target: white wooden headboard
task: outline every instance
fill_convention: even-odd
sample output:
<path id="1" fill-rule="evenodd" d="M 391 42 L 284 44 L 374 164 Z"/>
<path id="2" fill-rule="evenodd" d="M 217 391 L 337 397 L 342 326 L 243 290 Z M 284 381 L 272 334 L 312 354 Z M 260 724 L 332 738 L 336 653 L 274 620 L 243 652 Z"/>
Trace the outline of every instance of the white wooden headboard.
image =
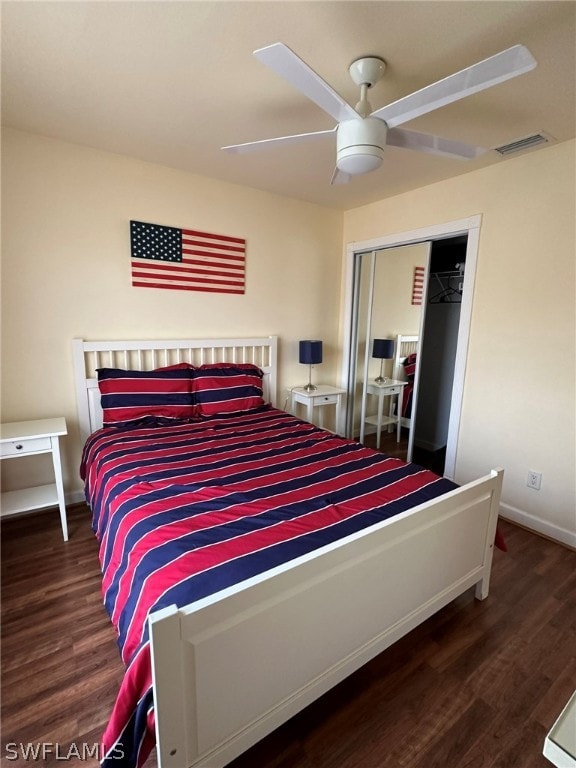
<path id="1" fill-rule="evenodd" d="M 198 365 L 220 362 L 251 363 L 260 367 L 264 373 L 263 387 L 265 400 L 275 406 L 277 383 L 277 336 L 231 339 L 115 341 L 89 341 L 81 339 L 73 339 L 73 357 L 80 431 L 83 444 L 91 433 L 102 426 L 102 412 L 96 370 L 102 367 L 112 367 L 135 370 L 147 370 L 183 362 Z"/>
<path id="2" fill-rule="evenodd" d="M 406 379 L 403 366 L 403 362 L 409 355 L 418 351 L 418 347 L 419 335 L 410 335 L 398 334 L 396 339 L 394 363 L 393 374 L 393 379 L 402 381 Z"/>

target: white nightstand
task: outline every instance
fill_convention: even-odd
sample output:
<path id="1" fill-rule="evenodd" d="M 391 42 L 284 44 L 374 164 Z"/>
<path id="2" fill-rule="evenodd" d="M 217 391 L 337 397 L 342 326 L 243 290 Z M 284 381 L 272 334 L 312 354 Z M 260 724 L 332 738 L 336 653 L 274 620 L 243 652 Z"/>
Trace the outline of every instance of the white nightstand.
<path id="1" fill-rule="evenodd" d="M 59 506 L 64 541 L 68 541 L 68 534 L 59 445 L 59 437 L 68 434 L 64 417 L 0 424 L 0 460 L 47 453 L 52 453 L 55 482 L 52 484 L 1 493 L 1 515 L 5 516 L 47 507 Z"/>
<path id="2" fill-rule="evenodd" d="M 305 405 L 307 409 L 306 417 L 307 421 L 314 423 L 313 418 L 314 407 L 319 407 L 319 426 L 323 429 L 323 418 L 322 411 L 324 406 L 332 405 L 336 406 L 335 420 L 336 432 L 339 432 L 341 425 L 342 399 L 346 393 L 345 389 L 335 387 L 328 385 L 318 385 L 315 390 L 308 391 L 303 387 L 296 387 L 291 390 L 291 412 L 295 413 L 296 404 L 299 403 Z"/>
<path id="3" fill-rule="evenodd" d="M 576 765 L 576 692 L 575 692 L 561 713 L 550 731 L 546 737 L 543 752 L 544 756 L 558 768 L 574 768 Z"/>
<path id="4" fill-rule="evenodd" d="M 366 402 L 369 394 L 378 397 L 377 415 L 373 416 L 366 416 L 367 402 L 363 403 L 363 416 L 361 427 L 360 442 L 364 443 L 365 427 L 366 424 L 376 425 L 377 429 L 377 449 L 380 447 L 381 430 L 383 426 L 396 424 L 397 430 L 397 442 L 400 442 L 402 404 L 403 390 L 407 383 L 395 380 L 389 380 L 381 384 L 375 383 L 370 383 L 366 385 Z M 385 416 L 383 414 L 383 402 L 385 397 L 393 397 L 397 397 L 396 414 Z"/>

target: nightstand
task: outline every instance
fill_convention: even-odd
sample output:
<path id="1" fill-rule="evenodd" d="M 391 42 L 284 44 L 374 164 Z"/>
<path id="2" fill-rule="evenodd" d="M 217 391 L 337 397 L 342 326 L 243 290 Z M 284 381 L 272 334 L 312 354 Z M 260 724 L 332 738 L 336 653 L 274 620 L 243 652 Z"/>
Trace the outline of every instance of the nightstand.
<path id="1" fill-rule="evenodd" d="M 323 429 L 323 407 L 330 405 L 335 405 L 336 409 L 335 418 L 336 432 L 339 432 L 341 425 L 342 399 L 346 393 L 345 389 L 335 387 L 328 385 L 318 385 L 315 390 L 308 391 L 303 387 L 296 387 L 291 390 L 291 411 L 294 415 L 297 402 L 307 407 L 306 416 L 307 421 L 313 423 L 313 415 L 315 406 L 319 408 L 319 426 Z"/>
<path id="2" fill-rule="evenodd" d="M 552 763 L 559 768 L 574 768 L 576 765 L 576 692 L 575 692 L 561 713 L 550 731 L 546 737 L 543 752 L 544 756 Z"/>
<path id="3" fill-rule="evenodd" d="M 52 454 L 55 483 L 46 485 L 1 493 L 1 515 L 6 516 L 28 511 L 54 506 L 59 506 L 64 541 L 68 541 L 68 535 L 59 444 L 59 437 L 67 434 L 66 422 L 63 417 L 48 419 L 7 423 L 0 424 L 0 459 L 11 459 L 46 453 Z"/>
<path id="4" fill-rule="evenodd" d="M 389 380 L 380 384 L 376 383 L 371 383 L 366 385 L 366 401 L 363 405 L 363 416 L 361 426 L 360 442 L 364 443 L 365 428 L 365 424 L 376 425 L 377 429 L 377 450 L 380 446 L 381 432 L 383 426 L 388 425 L 396 425 L 397 431 L 397 442 L 400 442 L 402 404 L 403 390 L 407 383 L 395 380 Z M 385 416 L 383 414 L 383 403 L 385 397 L 397 397 L 396 414 Z M 373 416 L 366 416 L 368 395 L 373 395 L 378 398 L 377 415 Z M 389 413 L 393 413 L 391 407 Z"/>

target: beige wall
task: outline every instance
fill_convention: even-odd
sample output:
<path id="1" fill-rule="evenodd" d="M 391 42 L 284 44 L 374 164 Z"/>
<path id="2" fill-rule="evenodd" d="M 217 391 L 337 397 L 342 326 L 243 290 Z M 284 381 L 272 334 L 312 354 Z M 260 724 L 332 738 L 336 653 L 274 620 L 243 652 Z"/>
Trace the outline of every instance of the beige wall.
<path id="1" fill-rule="evenodd" d="M 279 334 L 280 381 L 278 404 L 284 405 L 287 387 L 305 383 L 308 371 L 297 360 L 297 339 L 319 338 L 324 340 L 324 362 L 314 374 L 317 380 L 334 381 L 337 375 L 338 309 L 343 214 L 324 208 L 118 156 L 7 129 L 3 136 L 2 393 L 2 420 L 9 421 L 65 415 L 70 433 L 64 442 L 65 485 L 68 492 L 79 489 L 78 464 L 80 454 L 71 355 L 71 338 L 196 338 Z M 129 219 L 194 228 L 247 238 L 246 294 L 242 296 L 133 288 L 130 284 Z M 17 485 L 27 459 L 3 463 L 4 484 Z M 34 484 L 41 484 L 50 464 L 33 459 Z"/>
<path id="2" fill-rule="evenodd" d="M 151 338 L 278 334 L 281 340 L 279 405 L 284 405 L 287 387 L 304 382 L 308 373 L 297 362 L 297 339 L 314 337 L 324 339 L 324 362 L 314 376 L 317 381 L 337 382 L 339 333 L 338 296 L 342 295 L 342 255 L 347 244 L 482 214 L 479 256 L 457 460 L 457 479 L 464 482 L 499 464 L 505 468 L 504 509 L 508 516 L 576 546 L 575 480 L 575 224 L 575 141 L 539 150 L 454 179 L 355 210 L 346 214 L 138 161 L 14 131 L 3 135 L 2 420 L 66 416 L 70 433 L 64 445 L 65 482 L 68 493 L 79 491 L 78 464 L 80 448 L 77 432 L 70 343 L 72 338 Z M 247 291 L 243 297 L 131 288 L 130 284 L 128 223 L 130 218 L 245 237 L 247 241 Z M 534 492 L 525 486 L 528 469 L 543 472 L 542 489 Z M 3 482 L 18 484 L 18 462 L 3 462 Z M 49 467 L 37 465 L 32 474 L 35 484 L 43 482 Z"/>
<path id="3" fill-rule="evenodd" d="M 482 214 L 480 241 L 460 435 L 458 440 L 456 478 L 463 483 L 499 464 L 506 469 L 503 496 L 505 515 L 576 546 L 575 435 L 575 279 L 576 249 L 575 226 L 575 141 L 511 158 L 505 162 L 346 213 L 344 220 L 344 243 L 363 241 Z M 542 472 L 542 487 L 539 492 L 526 488 L 527 470 Z"/>
<path id="4" fill-rule="evenodd" d="M 374 289 L 374 302 L 372 318 L 372 337 L 395 338 L 399 333 L 418 335 L 420 328 L 421 306 L 412 304 L 412 294 L 414 270 L 416 266 L 426 267 L 427 247 L 419 243 L 418 245 L 387 249 L 376 254 Z M 386 373 L 392 376 L 392 361 L 389 361 Z M 379 362 L 376 367 L 379 373 Z"/>

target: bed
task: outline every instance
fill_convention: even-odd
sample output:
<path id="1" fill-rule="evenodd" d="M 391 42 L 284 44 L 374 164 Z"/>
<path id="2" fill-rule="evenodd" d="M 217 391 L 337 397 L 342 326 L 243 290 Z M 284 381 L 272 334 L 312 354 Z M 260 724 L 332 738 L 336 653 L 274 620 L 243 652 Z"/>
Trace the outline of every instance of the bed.
<path id="1" fill-rule="evenodd" d="M 139 765 L 155 741 L 159 766 L 223 766 L 463 592 L 474 587 L 477 599 L 487 598 L 502 479 L 502 469 L 460 487 L 421 468 L 388 457 L 323 430 L 275 408 L 277 338 L 127 342 L 73 341 L 80 428 L 86 440 L 83 461 L 86 490 L 100 547 L 105 600 L 118 634 L 127 673 L 104 740 L 108 752 L 104 765 Z M 100 393 L 97 370 L 168 370 L 165 376 L 180 380 L 183 370 L 207 367 L 210 378 L 221 363 L 261 371 L 262 403 L 248 399 L 246 408 L 176 420 L 164 416 L 100 428 L 110 403 Z M 223 551 L 221 541 L 191 539 L 213 514 L 226 516 L 211 527 L 220 532 L 242 524 L 230 538 L 241 550 Z M 162 559 L 168 530 L 181 549 Z M 174 581 L 162 582 L 168 562 L 181 568 Z M 190 601 L 190 582 L 202 585 Z M 253 549 L 242 548 L 252 535 L 257 543 Z M 240 577 L 228 567 L 241 561 Z M 195 532 L 183 526 L 194 520 Z"/>
<path id="2" fill-rule="evenodd" d="M 393 373 L 393 379 L 395 380 L 408 382 L 404 388 L 402 401 L 401 426 L 410 429 L 411 425 L 412 406 L 415 380 L 419 335 L 397 334 L 394 354 Z M 390 416 L 394 416 L 394 410 L 395 404 L 392 402 Z"/>

